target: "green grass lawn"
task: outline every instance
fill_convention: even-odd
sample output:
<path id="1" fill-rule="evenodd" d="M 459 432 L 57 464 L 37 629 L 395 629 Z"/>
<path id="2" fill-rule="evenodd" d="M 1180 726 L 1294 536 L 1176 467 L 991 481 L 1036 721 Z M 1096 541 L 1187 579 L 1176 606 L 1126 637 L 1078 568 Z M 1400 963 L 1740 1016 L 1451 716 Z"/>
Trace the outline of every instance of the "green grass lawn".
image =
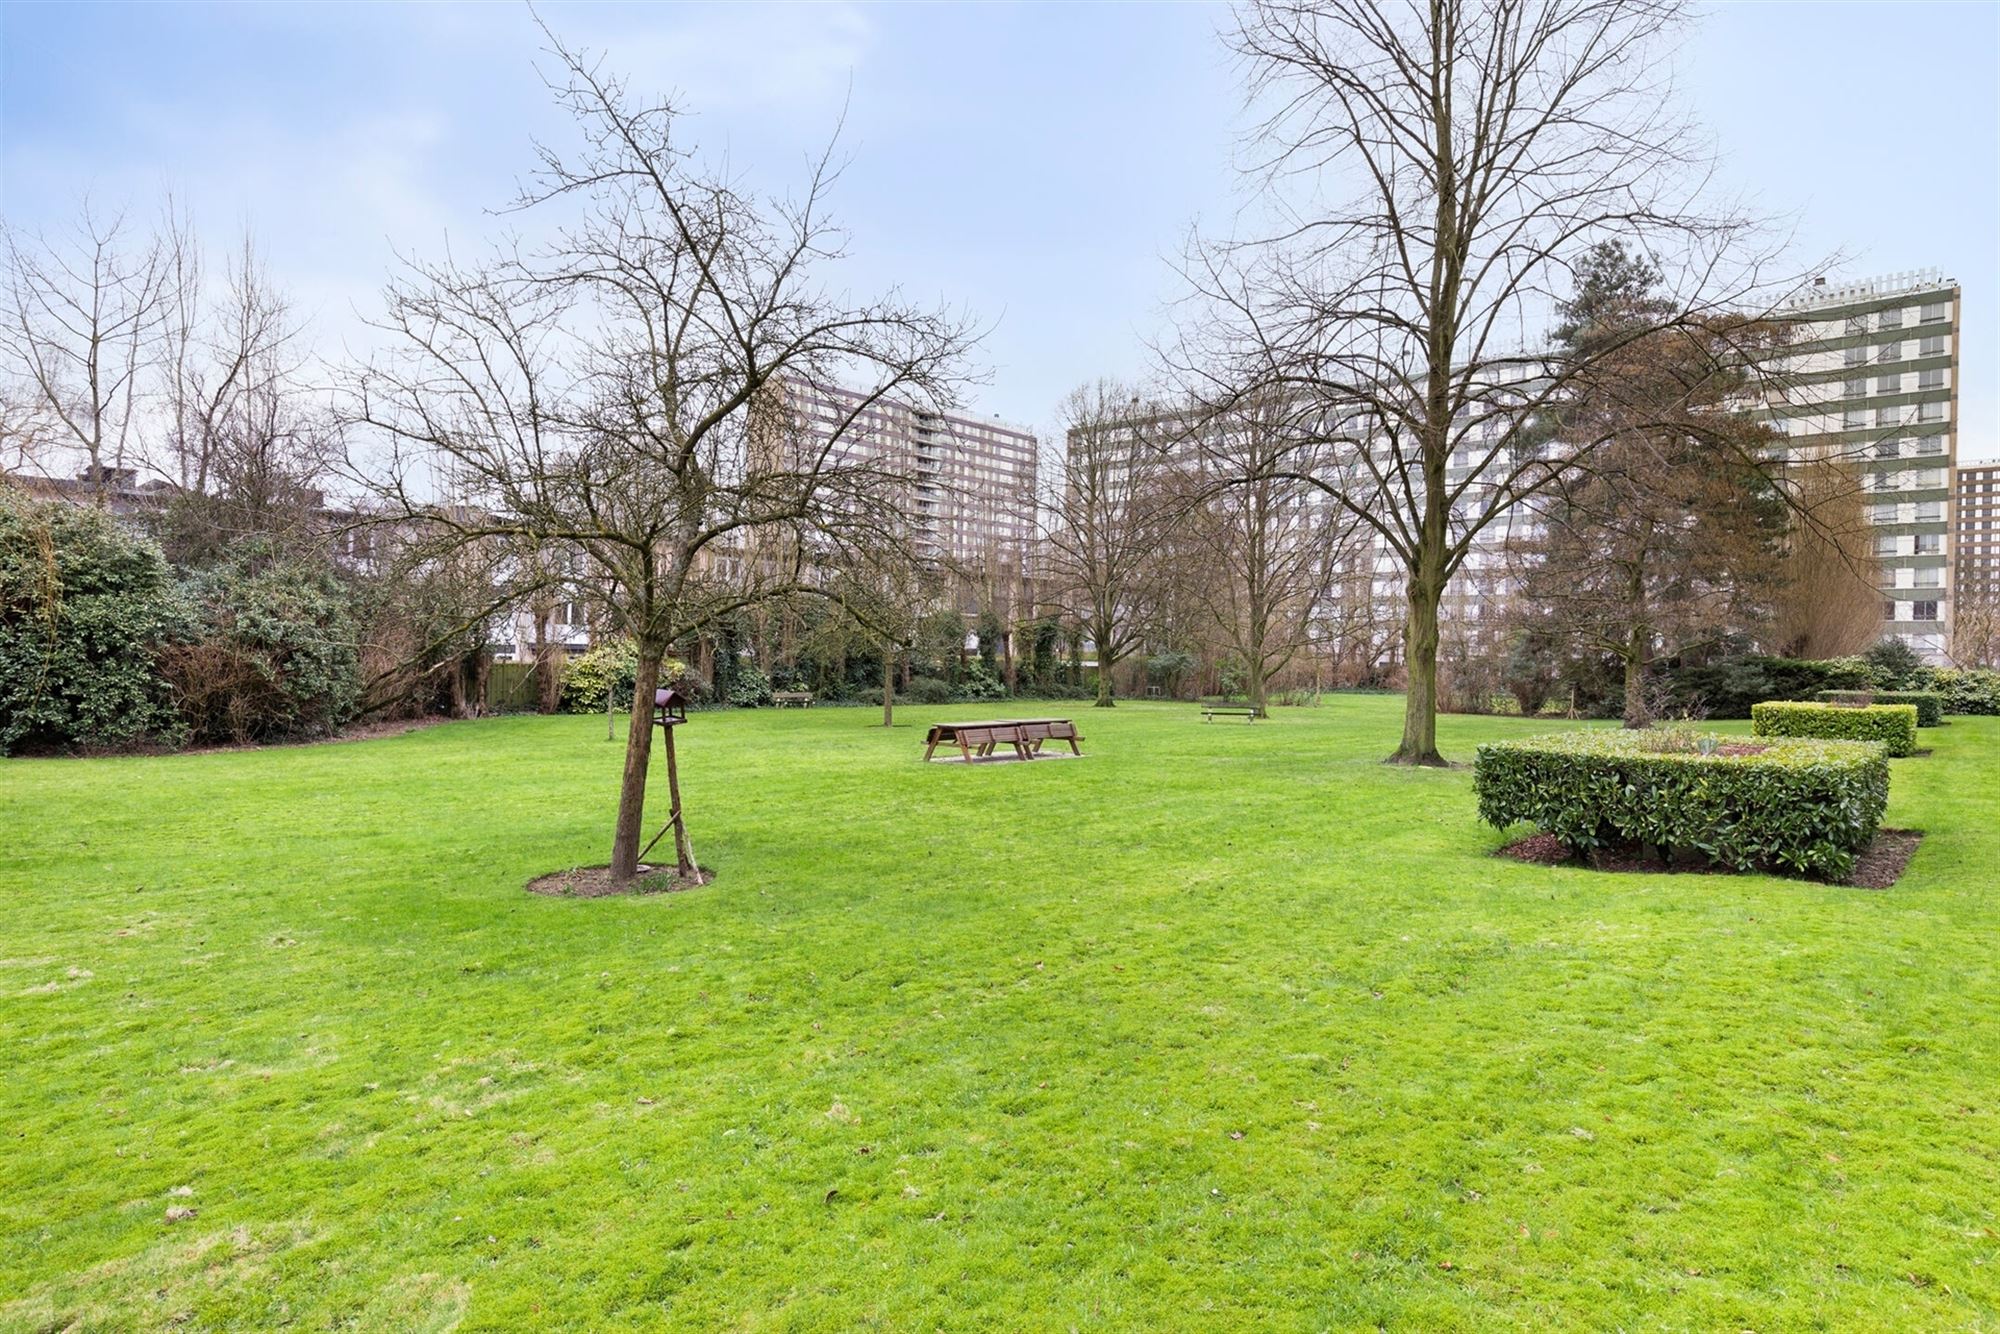
<path id="1" fill-rule="evenodd" d="M 1909 875 L 1885 893 L 1761 877 L 1615 876 L 1493 859 L 1502 836 L 1475 821 L 1469 773 L 1386 769 L 1401 701 L 1344 696 L 1255 725 L 1199 723 L 1190 707 L 1081 708 L 1086 760 L 972 767 L 918 764 L 924 721 L 996 708 L 911 709 L 886 733 L 858 709 L 697 715 L 680 737 L 695 848 L 717 883 L 689 893 L 584 902 L 526 895 L 529 876 L 606 857 L 619 754 L 596 718 L 507 718 L 355 744 L 162 758 L 0 762 L 0 1328 L 805 1328 L 1995 1329 L 2000 1280 L 2000 719 L 1966 719 L 1925 735 L 1933 756 L 1895 761 L 1890 823 L 1927 831 Z M 1447 753 L 1548 723 L 1446 719 Z"/>

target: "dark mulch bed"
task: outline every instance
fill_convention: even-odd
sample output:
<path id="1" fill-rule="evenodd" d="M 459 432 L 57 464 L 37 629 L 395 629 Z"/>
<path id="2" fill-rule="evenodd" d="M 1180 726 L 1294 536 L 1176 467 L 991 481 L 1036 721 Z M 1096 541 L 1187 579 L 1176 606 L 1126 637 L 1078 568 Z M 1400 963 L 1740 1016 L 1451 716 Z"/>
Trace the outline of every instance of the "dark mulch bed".
<path id="1" fill-rule="evenodd" d="M 1588 865 L 1590 869 L 1618 873 L 1651 873 L 1735 874 L 1731 869 L 1681 855 L 1666 864 L 1651 851 L 1634 848 L 1600 850 L 1582 864 L 1572 858 L 1566 846 L 1553 835 L 1539 834 L 1515 841 L 1498 850 L 1495 855 L 1540 865 Z M 1831 883 L 1848 886 L 1879 889 L 1890 887 L 1901 877 L 1923 838 L 1920 831 L 1883 828 L 1859 856 L 1850 875 Z M 1786 874 L 1773 869 L 1770 874 Z"/>
<path id="2" fill-rule="evenodd" d="M 628 881 L 619 882 L 612 879 L 608 866 L 578 867 L 537 877 L 527 883 L 526 889 L 532 893 L 554 896 L 588 898 L 622 895 L 640 895 L 675 892 L 696 888 L 713 881 L 713 872 L 701 867 L 696 877 L 680 877 L 672 866 L 655 866 L 642 863 L 638 875 Z"/>

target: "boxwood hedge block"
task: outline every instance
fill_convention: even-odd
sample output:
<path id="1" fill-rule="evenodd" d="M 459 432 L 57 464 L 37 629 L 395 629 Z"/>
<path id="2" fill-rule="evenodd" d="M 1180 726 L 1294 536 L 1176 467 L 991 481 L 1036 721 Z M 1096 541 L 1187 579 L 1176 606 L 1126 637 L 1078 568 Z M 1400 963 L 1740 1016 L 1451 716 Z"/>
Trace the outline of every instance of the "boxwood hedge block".
<path id="1" fill-rule="evenodd" d="M 1593 729 L 1480 746 L 1473 779 L 1481 817 L 1499 828 L 1530 822 L 1578 852 L 1636 844 L 1704 855 L 1708 860 L 1740 870 L 1770 867 L 1832 878 L 1845 874 L 1878 830 L 1889 788 L 1889 771 L 1883 746 L 1847 741 L 1776 739 L 1763 743 L 1726 742 L 1716 754 L 1660 750 L 1657 737 L 1643 732 Z"/>
<path id="2" fill-rule="evenodd" d="M 1815 699 L 1819 702 L 1850 706 L 1874 704 L 1908 704 L 1916 707 L 1918 727 L 1936 727 L 1942 725 L 1944 709 L 1944 698 L 1940 693 L 1929 691 L 1862 691 L 1824 690 L 1816 692 Z"/>
<path id="3" fill-rule="evenodd" d="M 1765 701 L 1752 707 L 1753 733 L 1759 737 L 1782 737 L 1872 741 L 1884 744 L 1890 756 L 1909 756 L 1917 749 L 1918 708 L 1910 704 L 1878 704 L 1862 707 L 1798 701 Z"/>

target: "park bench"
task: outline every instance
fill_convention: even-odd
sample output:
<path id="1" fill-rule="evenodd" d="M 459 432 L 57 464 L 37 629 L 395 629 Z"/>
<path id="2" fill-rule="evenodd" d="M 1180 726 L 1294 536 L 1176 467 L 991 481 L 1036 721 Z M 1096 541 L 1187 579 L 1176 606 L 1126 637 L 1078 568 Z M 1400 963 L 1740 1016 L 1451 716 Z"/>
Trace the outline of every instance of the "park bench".
<path id="1" fill-rule="evenodd" d="M 1212 722 L 1216 716 L 1241 717 L 1248 723 L 1253 723 L 1257 716 L 1256 709 L 1247 706 L 1214 705 L 1216 706 L 1204 706 L 1202 710 L 1205 722 Z"/>
<path id="2" fill-rule="evenodd" d="M 809 691 L 775 691 L 772 696 L 773 704 L 778 707 L 811 707 L 814 701 L 814 695 Z"/>
<path id="3" fill-rule="evenodd" d="M 1064 719 L 1028 719 L 935 724 L 928 731 L 924 760 L 931 760 L 938 745 L 957 746 L 964 761 L 991 757 L 1001 746 L 1012 747 L 1016 758 L 1024 760 L 1040 757 L 1043 746 L 1050 741 L 1069 743 L 1073 754 L 1080 755 L 1080 735 L 1072 721 Z"/>

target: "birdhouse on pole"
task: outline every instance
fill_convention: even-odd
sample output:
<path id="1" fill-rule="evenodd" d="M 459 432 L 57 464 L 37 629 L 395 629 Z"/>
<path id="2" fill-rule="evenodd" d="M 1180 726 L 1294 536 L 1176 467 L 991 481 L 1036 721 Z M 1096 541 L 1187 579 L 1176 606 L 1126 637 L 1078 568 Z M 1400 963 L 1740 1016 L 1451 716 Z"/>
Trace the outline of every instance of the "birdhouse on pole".
<path id="1" fill-rule="evenodd" d="M 655 691 L 655 723 L 663 727 L 672 727 L 687 721 L 686 710 L 689 699 L 683 692 L 670 686 Z"/>

